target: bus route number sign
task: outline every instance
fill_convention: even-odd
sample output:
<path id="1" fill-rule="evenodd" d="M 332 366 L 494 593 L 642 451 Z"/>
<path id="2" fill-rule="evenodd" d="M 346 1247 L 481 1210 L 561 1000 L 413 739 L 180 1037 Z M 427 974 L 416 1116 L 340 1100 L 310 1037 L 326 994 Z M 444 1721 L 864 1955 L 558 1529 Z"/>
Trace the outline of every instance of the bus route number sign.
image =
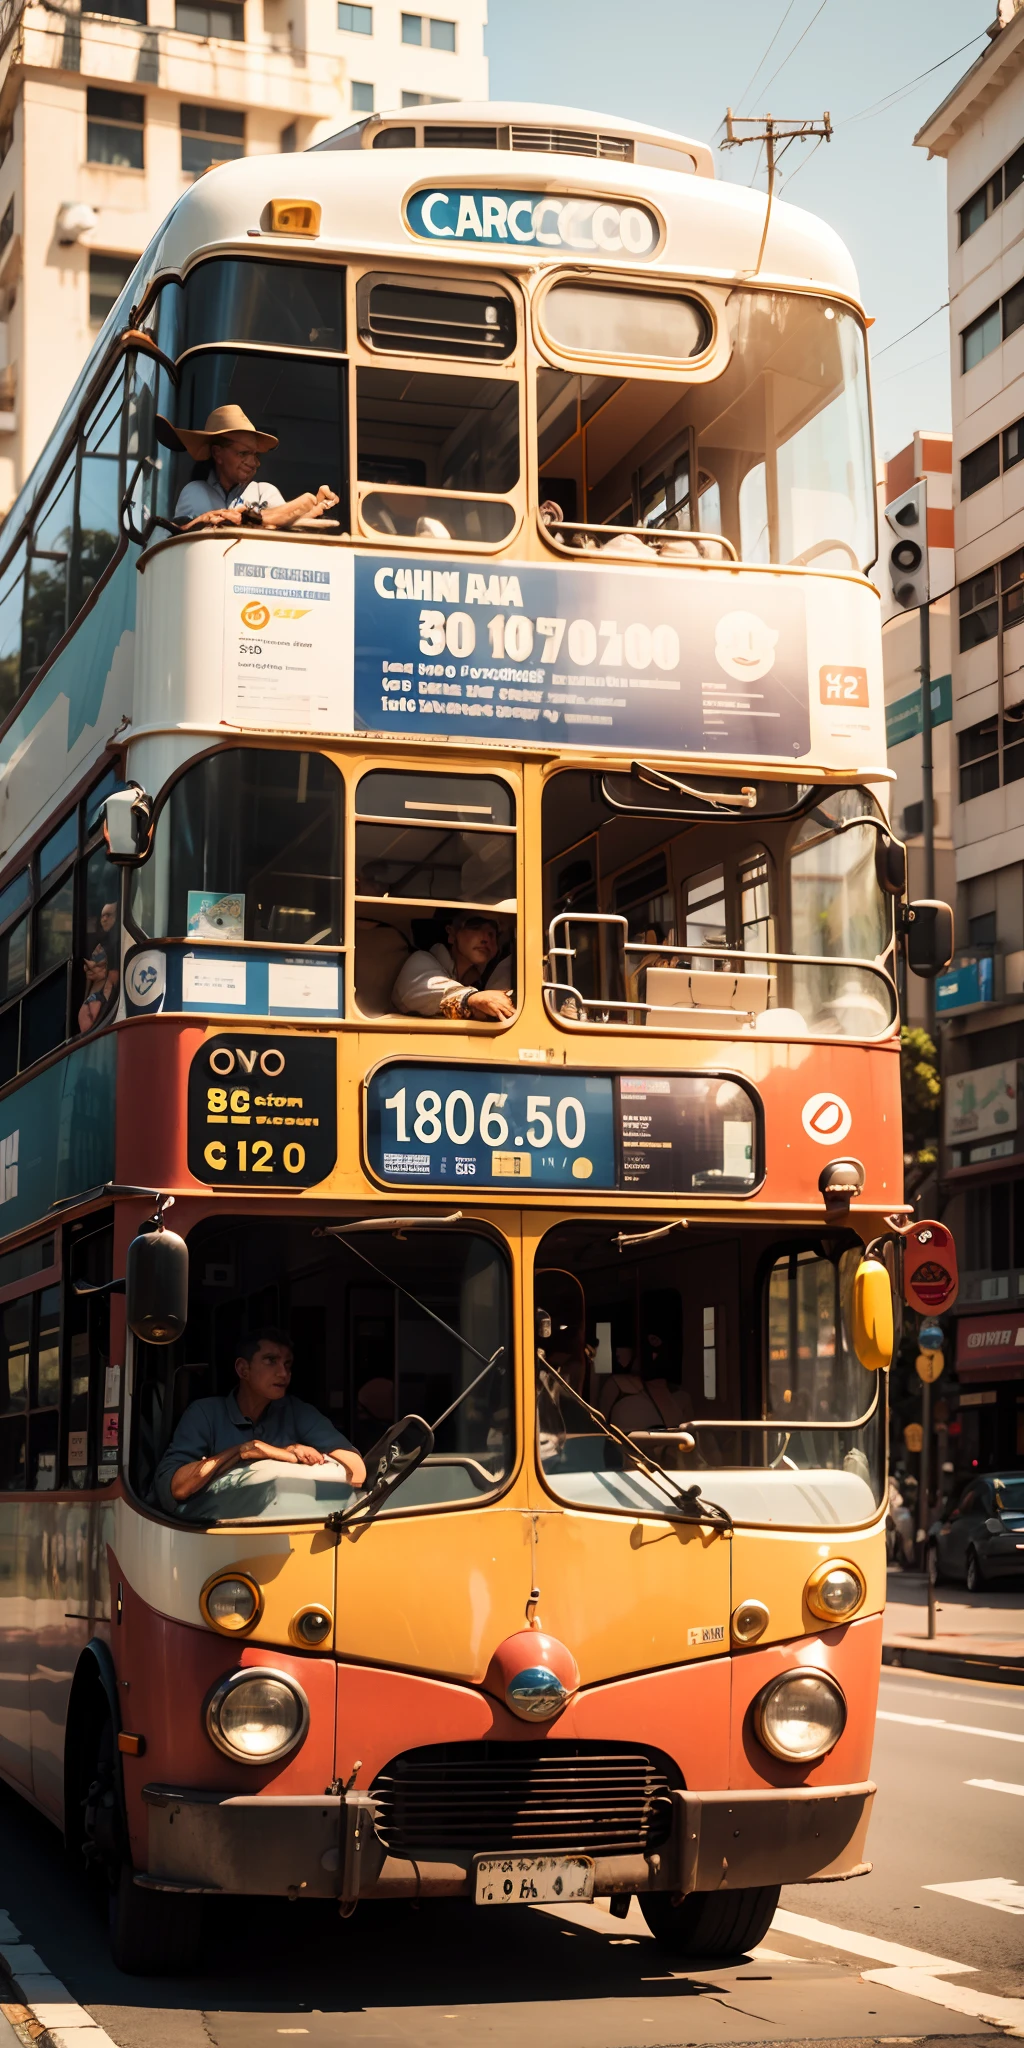
<path id="1" fill-rule="evenodd" d="M 301 1188 L 321 1183 L 332 1171 L 337 1158 L 337 1099 L 335 1040 L 302 1034 L 273 1036 L 230 1032 L 209 1037 L 194 1056 L 189 1070 L 187 1152 L 189 1173 L 206 1186 Z"/>
<path id="2" fill-rule="evenodd" d="M 367 1089 L 367 1140 L 371 1170 L 382 1181 L 510 1188 L 517 1182 L 535 1187 L 614 1187 L 616 1179 L 613 1087 L 611 1077 L 579 1074 L 564 1077 L 545 1069 L 523 1073 L 481 1068 L 439 1068 L 392 1065 L 372 1076 Z"/>

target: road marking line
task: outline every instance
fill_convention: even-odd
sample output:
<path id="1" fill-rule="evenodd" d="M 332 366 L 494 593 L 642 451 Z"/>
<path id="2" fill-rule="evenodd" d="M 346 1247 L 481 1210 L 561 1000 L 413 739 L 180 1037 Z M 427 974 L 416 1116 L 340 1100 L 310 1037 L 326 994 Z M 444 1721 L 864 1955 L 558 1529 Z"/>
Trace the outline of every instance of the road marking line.
<path id="1" fill-rule="evenodd" d="M 1014 1880 L 1000 1877 L 968 1881 L 927 1885 L 922 1888 L 1019 1916 L 1024 1918 L 1024 1886 Z"/>
<path id="2" fill-rule="evenodd" d="M 964 1782 L 967 1786 L 1020 1796 L 1024 1797 L 1024 1784 L 1015 1783 L 985 1779 L 973 1779 Z"/>
<path id="3" fill-rule="evenodd" d="M 985 1682 L 978 1681 L 979 1697 L 926 1691 L 923 1686 L 912 1685 L 904 1690 L 890 1684 L 886 1688 L 888 1694 L 897 1698 L 933 1699 L 945 1703 L 951 1700 L 976 1707 L 980 1704 L 988 1706 L 994 1711 L 1014 1711 L 1024 1713 L 1024 1702 L 1014 1699 L 985 1699 Z M 883 1667 L 882 1676 L 883 1684 L 893 1671 L 893 1667 Z M 913 1676 L 905 1668 L 901 1668 L 899 1675 L 901 1681 Z M 1003 1692 L 1019 1690 L 1008 1684 L 997 1689 Z M 927 1683 L 935 1683 L 935 1675 L 928 1673 Z"/>
<path id="4" fill-rule="evenodd" d="M 1003 2027 L 1014 2037 L 1024 2037 L 1024 1999 L 994 1996 L 960 1984 L 955 1984 L 922 1970 L 907 1968 L 864 1972 L 863 1980 L 925 2000 L 966 2016 L 980 2018 Z"/>
<path id="5" fill-rule="evenodd" d="M 967 1724 L 961 1724 L 943 1719 L 904 1714 L 880 1709 L 875 1716 L 878 1721 L 897 1723 L 961 1733 L 967 1735 L 1007 1741 L 1018 1744 L 1024 1744 L 1024 1734 Z"/>
<path id="6" fill-rule="evenodd" d="M 775 1914 L 770 1931 L 798 1936 L 803 1939 L 892 1966 L 927 1970 L 934 1974 L 972 1973 L 974 1967 L 867 1934 L 833 1925 L 808 1916 L 781 1910 Z"/>

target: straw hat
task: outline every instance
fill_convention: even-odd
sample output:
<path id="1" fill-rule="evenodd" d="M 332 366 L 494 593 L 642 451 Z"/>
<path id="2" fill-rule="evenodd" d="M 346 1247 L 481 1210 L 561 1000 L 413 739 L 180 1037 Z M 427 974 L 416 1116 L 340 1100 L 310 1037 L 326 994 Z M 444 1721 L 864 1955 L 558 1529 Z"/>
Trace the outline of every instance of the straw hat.
<path id="1" fill-rule="evenodd" d="M 203 431 L 187 430 L 178 426 L 172 430 L 177 440 L 195 460 L 207 460 L 210 456 L 212 443 L 238 433 L 246 433 L 255 436 L 257 451 L 261 454 L 268 453 L 278 446 L 278 437 L 258 431 L 239 405 L 227 404 L 217 408 L 208 416 Z"/>

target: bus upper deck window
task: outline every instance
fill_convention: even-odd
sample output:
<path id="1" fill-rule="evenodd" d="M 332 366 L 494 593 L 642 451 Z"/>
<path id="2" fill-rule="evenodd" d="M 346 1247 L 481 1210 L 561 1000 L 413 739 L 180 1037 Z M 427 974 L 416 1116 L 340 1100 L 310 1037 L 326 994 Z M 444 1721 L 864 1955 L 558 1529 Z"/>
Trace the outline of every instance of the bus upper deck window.
<path id="1" fill-rule="evenodd" d="M 409 952 L 444 944 L 452 910 L 469 909 L 492 913 L 499 933 L 499 958 L 514 950 L 514 919 L 516 908 L 516 856 L 514 799 L 507 785 L 495 778 L 380 770 L 363 776 L 356 799 L 356 991 L 363 1014 L 380 1015 L 391 1009 L 391 990 Z"/>
<path id="2" fill-rule="evenodd" d="M 342 781 L 337 769 L 319 753 L 281 748 L 229 748 L 199 760 L 176 781 L 157 815 L 153 853 L 134 877 L 132 912 L 136 926 L 149 936 L 230 941 L 248 940 L 296 946 L 339 944 L 342 927 L 341 883 Z"/>
<path id="3" fill-rule="evenodd" d="M 357 373 L 357 475 L 360 483 L 386 487 L 367 493 L 362 500 L 362 517 L 374 530 L 394 535 L 497 541 L 509 534 L 516 520 L 512 505 L 488 505 L 479 494 L 500 495 L 512 490 L 520 475 L 518 384 L 506 379 L 362 368 Z"/>
<path id="4" fill-rule="evenodd" d="M 499 361 L 511 356 L 516 344 L 516 321 L 514 305 L 506 292 L 488 284 L 460 283 L 458 290 L 419 284 L 397 276 L 362 278 L 357 291 L 359 333 L 365 344 L 378 351 Z"/>
<path id="5" fill-rule="evenodd" d="M 713 329 L 707 309 L 696 299 L 684 294 L 645 292 L 571 284 L 556 284 L 543 301 L 539 317 L 544 331 L 552 343 L 568 352 L 605 357 L 630 357 L 678 362 L 704 354 L 711 341 Z"/>
<path id="6" fill-rule="evenodd" d="M 222 342 L 255 342 L 280 347 L 339 352 L 345 348 L 345 272 L 342 267 L 277 261 L 218 258 L 201 264 L 185 279 L 184 302 L 178 313 L 177 355 L 200 344 Z"/>

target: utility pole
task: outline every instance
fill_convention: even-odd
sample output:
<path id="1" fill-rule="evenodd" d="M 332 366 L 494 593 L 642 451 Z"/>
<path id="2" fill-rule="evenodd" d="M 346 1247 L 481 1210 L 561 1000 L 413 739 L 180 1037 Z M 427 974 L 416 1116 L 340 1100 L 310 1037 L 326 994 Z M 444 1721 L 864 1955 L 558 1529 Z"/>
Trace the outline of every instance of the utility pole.
<path id="1" fill-rule="evenodd" d="M 757 275 L 764 255 L 773 201 L 776 164 L 793 141 L 814 138 L 830 142 L 833 131 L 829 113 L 825 112 L 821 122 L 812 119 L 804 121 L 776 119 L 769 114 L 764 117 L 740 117 L 727 107 L 725 124 L 726 134 L 719 146 L 723 149 L 754 143 L 766 145 L 768 177 L 767 205 L 760 247 L 752 275 Z M 751 131 L 747 133 L 736 132 L 743 129 Z"/>
<path id="2" fill-rule="evenodd" d="M 933 760 L 933 729 L 931 695 L 930 630 L 930 605 L 927 601 L 919 607 L 921 712 L 922 724 L 922 821 L 924 862 L 924 894 L 927 899 L 935 898 L 935 838 Z M 930 978 L 925 981 L 926 1007 L 926 1027 L 932 1042 L 936 1043 L 935 981 Z"/>

